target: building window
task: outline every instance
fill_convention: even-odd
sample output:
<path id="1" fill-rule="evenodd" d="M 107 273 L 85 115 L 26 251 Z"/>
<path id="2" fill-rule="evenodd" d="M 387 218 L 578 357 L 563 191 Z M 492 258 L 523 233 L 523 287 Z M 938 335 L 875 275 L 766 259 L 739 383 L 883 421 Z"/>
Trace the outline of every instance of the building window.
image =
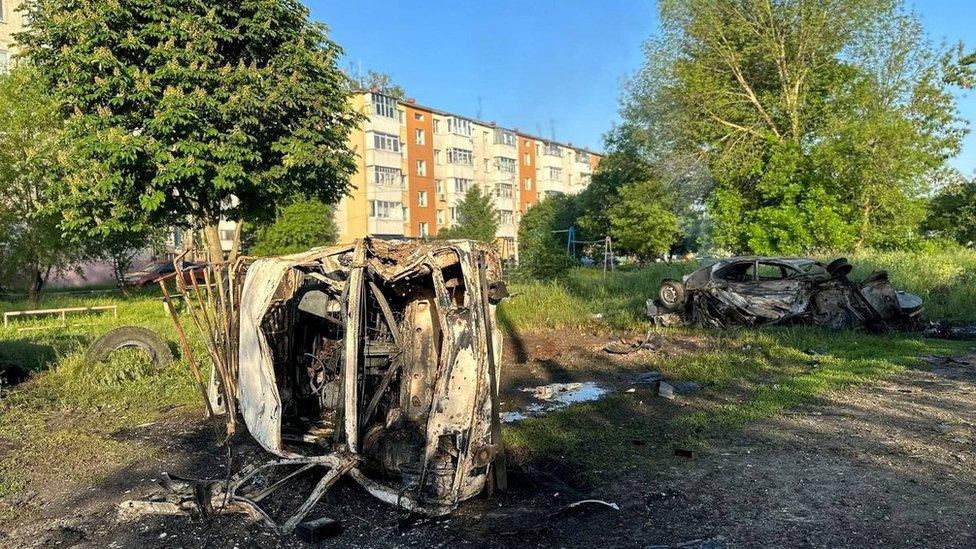
<path id="1" fill-rule="evenodd" d="M 557 167 L 549 167 L 549 180 L 556 180 L 561 179 L 562 169 Z"/>
<path id="2" fill-rule="evenodd" d="M 443 193 L 443 187 L 442 180 L 440 179 L 435 179 L 435 191 L 438 195 Z"/>
<path id="3" fill-rule="evenodd" d="M 471 150 L 455 148 L 449 148 L 447 151 L 447 162 L 450 164 L 465 165 L 469 166 L 473 165 L 473 154 Z"/>
<path id="4" fill-rule="evenodd" d="M 9 53 L 5 51 L 0 51 L 0 74 L 5 74 L 10 68 Z M 0 7 L 2 7 L 2 4 L 0 4 Z"/>
<path id="5" fill-rule="evenodd" d="M 428 204 L 427 193 L 426 191 L 418 191 L 418 207 L 427 207 Z"/>
<path id="6" fill-rule="evenodd" d="M 399 119 L 399 113 L 397 108 L 397 104 L 395 99 L 391 97 L 374 93 L 372 96 L 373 111 L 376 115 L 395 119 Z"/>
<path id="7" fill-rule="evenodd" d="M 523 158 L 523 163 L 526 167 L 531 165 L 531 157 L 530 153 L 524 153 Z"/>
<path id="8" fill-rule="evenodd" d="M 369 207 L 370 217 L 382 219 L 403 220 L 404 209 L 401 202 L 376 200 L 369 200 Z"/>
<path id="9" fill-rule="evenodd" d="M 590 184 L 592 176 L 591 174 L 583 173 L 581 173 L 579 179 L 579 184 L 584 186 L 588 186 Z"/>
<path id="10" fill-rule="evenodd" d="M 495 144 L 499 144 L 507 146 L 516 146 L 517 141 L 517 137 L 513 132 L 499 128 L 495 129 Z"/>
<path id="11" fill-rule="evenodd" d="M 517 162 L 514 158 L 499 157 L 495 157 L 495 164 L 499 171 L 506 173 L 516 173 L 517 169 Z"/>
<path id="12" fill-rule="evenodd" d="M 425 133 L 423 129 L 415 129 L 415 144 L 420 145 L 425 145 Z"/>
<path id="13" fill-rule="evenodd" d="M 448 123 L 448 132 L 468 137 L 471 137 L 472 131 L 471 122 L 465 119 L 454 117 L 450 117 L 447 119 Z"/>
<path id="14" fill-rule="evenodd" d="M 501 198 L 505 198 L 510 199 L 514 197 L 513 185 L 508 183 L 497 183 L 496 186 L 496 197 Z"/>
<path id="15" fill-rule="evenodd" d="M 423 160 L 417 160 L 416 165 L 416 174 L 419 176 L 426 176 L 426 162 Z"/>
<path id="16" fill-rule="evenodd" d="M 532 189 L 532 182 L 531 178 L 525 178 L 524 183 L 524 187 L 527 191 Z"/>
<path id="17" fill-rule="evenodd" d="M 513 211 L 509 210 L 499 210 L 499 222 L 504 225 L 512 225 L 514 222 L 514 215 Z"/>
<path id="18" fill-rule="evenodd" d="M 438 226 L 441 226 L 445 224 L 445 214 L 444 210 L 440 209 L 441 210 L 437 210 L 437 212 L 436 217 Z"/>
<path id="19" fill-rule="evenodd" d="M 438 134 L 441 133 L 440 122 L 440 120 L 434 118 L 433 123 L 433 131 Z"/>
<path id="20" fill-rule="evenodd" d="M 577 151 L 576 156 L 577 162 L 588 164 L 590 163 L 590 154 L 585 151 Z"/>
<path id="21" fill-rule="evenodd" d="M 457 222 L 459 218 L 459 208 L 455 206 L 451 207 L 450 208 L 450 219 L 452 223 Z"/>
<path id="22" fill-rule="evenodd" d="M 393 186 L 402 186 L 402 173 L 400 169 L 380 166 L 374 166 L 374 184 L 378 186 L 392 187 Z"/>
<path id="23" fill-rule="evenodd" d="M 428 222 L 419 222 L 419 235 L 421 238 L 425 238 L 429 237 L 429 226 Z"/>
<path id="24" fill-rule="evenodd" d="M 400 153 L 400 140 L 398 136 L 380 133 L 373 133 L 373 145 L 375 149 L 390 151 Z"/>
<path id="25" fill-rule="evenodd" d="M 545 155 L 552 156 L 562 157 L 562 149 L 558 144 L 550 142 L 545 143 Z"/>
<path id="26" fill-rule="evenodd" d="M 414 113 L 414 119 L 418 121 L 423 121 L 425 118 L 424 114 L 420 113 Z"/>
<path id="27" fill-rule="evenodd" d="M 471 187 L 472 181 L 471 179 L 459 178 L 454 178 L 454 192 L 458 194 L 466 194 L 470 187 Z"/>

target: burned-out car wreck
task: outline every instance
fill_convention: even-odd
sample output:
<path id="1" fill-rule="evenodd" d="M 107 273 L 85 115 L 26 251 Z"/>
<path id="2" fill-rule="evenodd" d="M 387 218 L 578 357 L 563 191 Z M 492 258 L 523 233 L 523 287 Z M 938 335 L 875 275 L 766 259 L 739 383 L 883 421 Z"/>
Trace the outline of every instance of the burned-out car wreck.
<path id="1" fill-rule="evenodd" d="M 269 523 L 283 533 L 294 530 L 338 477 L 350 477 L 378 499 L 415 513 L 440 516 L 490 486 L 505 489 L 504 452 L 501 445 L 497 395 L 502 334 L 495 324 L 495 305 L 506 295 L 498 254 L 489 246 L 469 241 L 448 241 L 430 244 L 366 239 L 350 245 L 320 248 L 301 254 L 236 262 L 211 271 L 215 297 L 188 281 L 184 294 L 203 296 L 195 305 L 203 332 L 210 333 L 211 358 L 217 366 L 209 389 L 211 406 L 232 425 L 238 411 L 251 435 L 274 459 L 248 467 L 220 481 L 196 481 L 165 475 L 163 484 L 168 491 L 148 500 L 124 502 L 122 513 L 203 514 L 219 512 L 242 512 Z M 325 470 L 302 505 L 287 520 L 274 519 L 261 503 L 296 477 Z M 213 302 L 210 319 L 202 308 Z"/>
<path id="2" fill-rule="evenodd" d="M 662 282 L 657 298 L 647 300 L 647 314 L 658 323 L 682 322 L 707 326 L 756 325 L 791 323 L 811 324 L 837 329 L 861 327 L 876 330 L 917 328 L 922 310 L 922 300 L 917 296 L 894 289 L 884 271 L 874 272 L 858 283 L 847 278 L 853 267 L 846 259 L 840 258 L 825 265 L 812 259 L 764 257 L 733 257 L 701 268 L 687 275 L 680 281 L 668 279 Z"/>

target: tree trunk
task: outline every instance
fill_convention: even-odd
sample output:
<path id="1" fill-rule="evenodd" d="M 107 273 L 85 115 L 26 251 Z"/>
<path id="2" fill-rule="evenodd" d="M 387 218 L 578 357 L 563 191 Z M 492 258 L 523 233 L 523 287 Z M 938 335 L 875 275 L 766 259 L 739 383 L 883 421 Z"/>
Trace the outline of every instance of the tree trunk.
<path id="1" fill-rule="evenodd" d="M 222 262 L 224 259 L 217 222 L 206 224 L 203 230 L 204 241 L 209 257 L 209 261 L 212 263 Z"/>
<path id="2" fill-rule="evenodd" d="M 44 285 L 45 281 L 38 266 L 32 263 L 28 268 L 27 285 L 28 299 L 31 304 L 35 304 L 39 301 Z"/>

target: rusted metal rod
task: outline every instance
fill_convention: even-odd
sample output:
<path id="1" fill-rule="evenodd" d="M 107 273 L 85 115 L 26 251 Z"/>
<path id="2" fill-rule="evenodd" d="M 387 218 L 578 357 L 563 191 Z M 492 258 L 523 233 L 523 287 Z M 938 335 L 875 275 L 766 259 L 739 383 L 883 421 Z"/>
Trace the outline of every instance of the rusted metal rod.
<path id="1" fill-rule="evenodd" d="M 169 293 L 166 287 L 166 282 L 164 278 L 158 282 L 163 294 L 165 304 L 173 322 L 184 354 L 190 367 L 205 404 L 208 418 L 215 415 L 206 388 L 203 383 L 199 367 L 194 356 L 189 342 L 185 332 L 180 322 Z"/>

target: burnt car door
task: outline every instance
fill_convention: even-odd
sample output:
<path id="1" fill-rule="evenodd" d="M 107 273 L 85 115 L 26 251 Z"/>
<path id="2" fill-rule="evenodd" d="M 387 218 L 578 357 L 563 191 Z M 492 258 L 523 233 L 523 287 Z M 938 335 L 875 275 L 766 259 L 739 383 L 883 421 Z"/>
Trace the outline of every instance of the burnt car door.
<path id="1" fill-rule="evenodd" d="M 810 295 L 809 289 L 805 279 L 799 271 L 790 265 L 773 260 L 759 259 L 750 259 L 728 265 L 716 272 L 713 279 L 713 286 L 710 293 L 717 302 L 716 307 L 723 315 L 748 324 L 776 323 L 803 313 L 807 307 Z"/>

